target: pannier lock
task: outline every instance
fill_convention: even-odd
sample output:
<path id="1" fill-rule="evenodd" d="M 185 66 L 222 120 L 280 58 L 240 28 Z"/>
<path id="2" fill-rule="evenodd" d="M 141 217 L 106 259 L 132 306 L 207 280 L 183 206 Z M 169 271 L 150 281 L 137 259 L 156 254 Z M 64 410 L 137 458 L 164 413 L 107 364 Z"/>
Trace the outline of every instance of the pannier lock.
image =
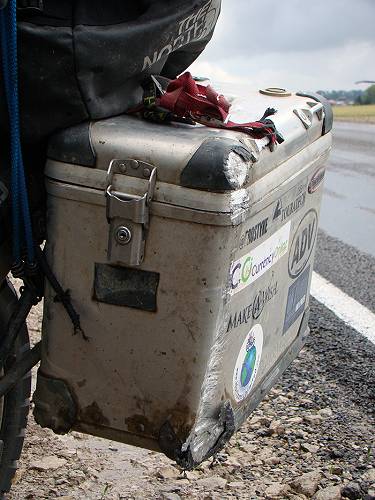
<path id="1" fill-rule="evenodd" d="M 141 161 L 133 159 L 121 160 L 113 159 L 110 164 L 107 174 L 106 198 L 107 198 L 106 210 L 108 222 L 110 224 L 108 246 L 108 262 L 119 264 L 133 266 L 139 265 L 143 262 L 145 245 L 149 224 L 149 208 L 156 182 L 156 167 Z M 146 183 L 144 195 L 137 195 L 116 191 L 113 187 L 113 178 L 115 174 L 126 174 L 126 176 L 141 179 Z"/>

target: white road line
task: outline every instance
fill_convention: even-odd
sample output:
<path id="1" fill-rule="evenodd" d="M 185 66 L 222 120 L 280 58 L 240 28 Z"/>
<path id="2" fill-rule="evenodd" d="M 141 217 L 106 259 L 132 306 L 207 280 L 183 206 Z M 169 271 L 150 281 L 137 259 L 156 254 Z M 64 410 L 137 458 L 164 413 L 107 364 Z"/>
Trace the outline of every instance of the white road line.
<path id="1" fill-rule="evenodd" d="M 313 271 L 311 286 L 311 295 L 317 300 L 331 310 L 336 316 L 342 320 L 349 326 L 353 328 L 375 344 L 375 314 L 318 274 Z"/>

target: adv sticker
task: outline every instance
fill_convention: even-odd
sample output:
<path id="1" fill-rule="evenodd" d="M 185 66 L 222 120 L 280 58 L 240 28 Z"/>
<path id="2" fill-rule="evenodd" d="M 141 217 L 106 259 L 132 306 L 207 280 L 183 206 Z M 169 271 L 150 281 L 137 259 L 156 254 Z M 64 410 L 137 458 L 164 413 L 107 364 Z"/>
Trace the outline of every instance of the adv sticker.
<path id="1" fill-rule="evenodd" d="M 314 209 L 310 209 L 305 215 L 301 221 L 294 235 L 289 255 L 288 268 L 290 277 L 294 279 L 300 275 L 305 268 L 311 255 L 314 245 L 317 232 L 318 220 L 317 213 Z"/>
<path id="2" fill-rule="evenodd" d="M 243 343 L 238 356 L 233 376 L 233 394 L 236 402 L 240 402 L 248 396 L 254 383 L 257 373 L 261 358 L 263 343 L 263 331 L 260 324 L 255 324 L 246 337 Z"/>
<path id="3" fill-rule="evenodd" d="M 283 335 L 287 331 L 303 312 L 305 307 L 307 296 L 310 268 L 309 265 L 302 274 L 298 278 L 289 288 L 283 330 Z"/>

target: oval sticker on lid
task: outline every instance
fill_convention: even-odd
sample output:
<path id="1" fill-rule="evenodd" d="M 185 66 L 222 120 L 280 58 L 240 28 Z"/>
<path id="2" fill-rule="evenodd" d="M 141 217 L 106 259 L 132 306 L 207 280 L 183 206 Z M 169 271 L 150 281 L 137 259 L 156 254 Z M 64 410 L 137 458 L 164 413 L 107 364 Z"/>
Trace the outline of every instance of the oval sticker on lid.
<path id="1" fill-rule="evenodd" d="M 308 193 L 312 194 L 314 192 L 318 189 L 324 178 L 325 174 L 325 167 L 320 167 L 312 176 L 308 185 Z"/>

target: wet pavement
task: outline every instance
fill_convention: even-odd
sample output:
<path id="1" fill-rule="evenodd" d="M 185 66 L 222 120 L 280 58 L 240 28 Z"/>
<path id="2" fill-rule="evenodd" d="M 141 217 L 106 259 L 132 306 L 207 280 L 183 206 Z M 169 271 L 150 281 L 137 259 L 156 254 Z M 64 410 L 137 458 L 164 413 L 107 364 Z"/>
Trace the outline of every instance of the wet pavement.
<path id="1" fill-rule="evenodd" d="M 321 212 L 320 227 L 330 235 L 369 254 L 375 256 L 375 124 L 336 122 L 334 126 L 334 137 L 333 148 L 326 173 L 324 194 Z"/>

